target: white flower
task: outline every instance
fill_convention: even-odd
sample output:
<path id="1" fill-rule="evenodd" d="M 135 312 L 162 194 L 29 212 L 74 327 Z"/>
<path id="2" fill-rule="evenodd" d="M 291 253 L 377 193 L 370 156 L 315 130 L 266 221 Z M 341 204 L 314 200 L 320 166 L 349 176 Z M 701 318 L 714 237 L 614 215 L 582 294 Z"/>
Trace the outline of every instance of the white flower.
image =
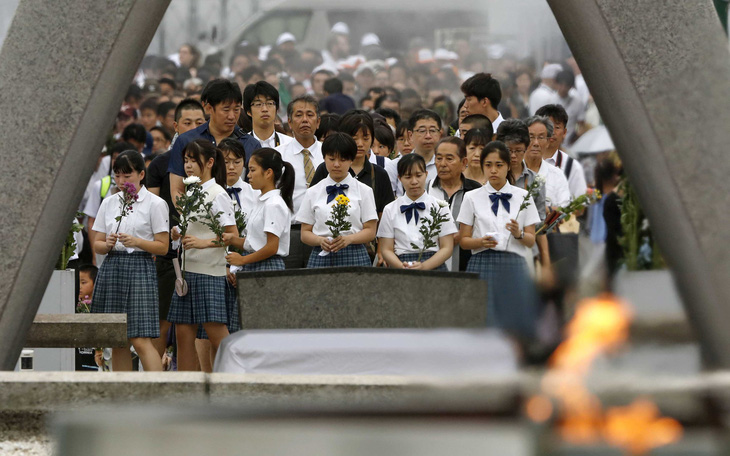
<path id="1" fill-rule="evenodd" d="M 538 185 L 542 186 L 545 184 L 546 180 L 544 176 L 538 174 L 537 176 L 536 174 L 535 180 L 538 184 Z"/>
<path id="2" fill-rule="evenodd" d="M 437 203 L 440 208 L 445 208 L 449 207 L 449 203 L 443 200 L 437 200 Z"/>
<path id="3" fill-rule="evenodd" d="M 183 179 L 183 182 L 186 186 L 195 183 L 200 183 L 201 181 L 199 177 L 195 176 L 190 176 Z"/>

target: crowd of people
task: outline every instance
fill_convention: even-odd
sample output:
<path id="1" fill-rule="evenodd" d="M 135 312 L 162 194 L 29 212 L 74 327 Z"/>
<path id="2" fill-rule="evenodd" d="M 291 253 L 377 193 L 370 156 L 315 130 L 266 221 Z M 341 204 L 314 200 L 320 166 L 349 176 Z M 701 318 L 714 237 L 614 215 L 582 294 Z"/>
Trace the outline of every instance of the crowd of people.
<path id="1" fill-rule="evenodd" d="M 526 343 L 538 339 L 537 328 L 546 300 L 558 300 L 573 279 L 553 267 L 561 253 L 543 228 L 554 212 L 590 191 L 587 182 L 594 182 L 567 147 L 584 132 L 591 114 L 591 98 L 574 60 L 547 63 L 539 68 L 528 61 L 499 60 L 493 73 L 486 73 L 487 56 L 461 41 L 453 51 L 429 49 L 417 38 L 403 55 L 387 54 L 374 34 L 363 36 L 358 54 L 352 54 L 348 27 L 340 22 L 332 28 L 326 50 L 297 49 L 295 36 L 285 32 L 270 49 L 242 42 L 225 66 L 217 57 L 203 59 L 195 47 L 186 43 L 174 57 L 147 56 L 127 93 L 79 209 L 84 214 L 88 243 L 79 243 L 80 263 L 94 263 L 81 266 L 86 285 L 80 294 L 93 312 L 127 313 L 127 335 L 144 371 L 169 368 L 168 346 L 172 345 L 177 370 L 211 370 L 221 340 L 241 328 L 236 301 L 236 273 L 303 268 L 358 266 L 475 272 L 488 284 L 488 325 L 499 327 Z M 202 207 L 192 222 L 181 227 L 182 202 L 193 195 L 192 186 L 199 185 Z M 129 348 L 112 349 L 113 370 L 131 370 L 133 365 Z M 599 180 L 612 183 L 618 169 Z"/>

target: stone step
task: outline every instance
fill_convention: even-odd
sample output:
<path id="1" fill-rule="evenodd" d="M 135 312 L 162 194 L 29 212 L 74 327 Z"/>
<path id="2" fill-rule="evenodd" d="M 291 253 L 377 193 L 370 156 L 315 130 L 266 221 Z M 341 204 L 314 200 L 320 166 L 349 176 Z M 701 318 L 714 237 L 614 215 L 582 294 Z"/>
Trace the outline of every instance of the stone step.
<path id="1" fill-rule="evenodd" d="M 81 313 L 77 314 L 37 314 L 26 339 L 24 346 L 28 348 L 72 348 L 95 347 L 124 347 L 128 345 L 126 314 L 102 314 Z"/>

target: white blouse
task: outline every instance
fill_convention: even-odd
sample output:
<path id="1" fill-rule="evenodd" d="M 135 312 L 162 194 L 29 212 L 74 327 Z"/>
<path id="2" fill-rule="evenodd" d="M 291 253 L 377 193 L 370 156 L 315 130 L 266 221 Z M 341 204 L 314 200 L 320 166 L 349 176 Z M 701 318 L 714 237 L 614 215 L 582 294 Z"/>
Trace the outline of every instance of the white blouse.
<path id="1" fill-rule="evenodd" d="M 352 226 L 350 230 L 344 231 L 340 235 L 353 234 L 362 231 L 364 223 L 378 218 L 372 189 L 349 175 L 338 184 L 329 176 L 307 190 L 299 210 L 296 216 L 296 221 L 313 226 L 312 232 L 318 236 L 331 236 L 330 228 L 326 224 L 331 215 L 332 208 L 336 202 L 335 198 L 327 204 L 328 195 L 326 187 L 334 185 L 349 185 L 344 191 L 349 200 L 348 219 Z"/>
<path id="2" fill-rule="evenodd" d="M 225 191 L 223 191 L 214 197 L 212 202 L 211 211 L 214 214 L 219 213 L 219 222 L 223 227 L 236 225 L 233 204 Z M 210 179 L 201 185 L 203 191 L 207 192 L 213 185 L 217 185 L 215 179 Z"/>
<path id="3" fill-rule="evenodd" d="M 539 215 L 532 198 L 529 198 L 529 205 L 517 215 L 527 193 L 524 189 L 506 183 L 500 191 L 495 190 L 488 181 L 486 185 L 465 194 L 457 221 L 460 223 L 472 226 L 472 238 L 480 238 L 488 235 L 496 238 L 498 245 L 492 250 L 509 251 L 526 257 L 531 256 L 531 250 L 523 245 L 516 239 L 507 242 L 512 235 L 505 226 L 513 219 L 517 221 L 521 229 L 540 222 Z M 510 205 L 509 212 L 505 210 L 503 203 L 499 201 L 497 216 L 492 209 L 492 203 L 489 194 L 508 193 L 512 195 L 509 201 Z M 473 255 L 488 249 L 482 247 L 472 250 Z"/>
<path id="4" fill-rule="evenodd" d="M 259 196 L 256 205 L 247 220 L 247 236 L 245 237 L 244 248 L 245 252 L 254 252 L 263 248 L 267 242 L 267 233 L 271 233 L 279 238 L 279 246 L 276 254 L 283 257 L 287 256 L 289 252 L 291 221 L 291 212 L 281 196 L 281 192 L 277 188 Z"/>
<path id="5" fill-rule="evenodd" d="M 249 183 L 245 182 L 240 178 L 233 186 L 229 186 L 228 188 L 238 188 L 242 190 L 237 193 L 239 199 L 236 199 L 236 193 L 231 193 L 230 196 L 233 207 L 235 212 L 242 211 L 247 220 L 255 207 L 261 194 L 260 190 L 253 189 Z M 239 233 L 242 238 L 245 233 Z"/>
<path id="6" fill-rule="evenodd" d="M 120 192 L 105 198 L 102 202 L 92 229 L 98 232 L 107 234 L 122 233 L 148 241 L 154 241 L 154 234 L 168 232 L 169 228 L 169 212 L 167 204 L 163 199 L 149 192 L 143 185 L 138 192 L 138 200 L 132 204 L 132 211 L 123 217 L 119 223 L 115 218 L 121 214 L 124 193 Z M 127 250 L 121 242 L 117 242 L 113 250 L 121 251 Z M 133 247 L 133 251 L 144 251 L 138 247 Z"/>
<path id="7" fill-rule="evenodd" d="M 437 238 L 456 233 L 457 229 L 447 203 L 445 207 L 439 207 L 439 200 L 426 192 L 414 201 L 405 195 L 388 204 L 384 209 L 378 230 L 378 237 L 394 239 L 394 250 L 396 255 L 401 255 L 407 253 L 418 253 L 423 246 L 423 237 L 419 231 L 425 218 L 429 219 L 432 207 L 438 208 L 440 214 L 445 216 L 449 219 L 441 225 L 440 231 Z M 416 224 L 415 215 L 407 222 L 405 213 L 401 212 L 401 206 L 407 206 L 415 203 L 425 203 L 425 210 L 419 210 L 419 219 Z M 428 248 L 429 251 L 438 251 L 438 240 L 436 239 L 437 247 Z M 414 249 L 411 244 L 417 245 L 420 249 Z"/>

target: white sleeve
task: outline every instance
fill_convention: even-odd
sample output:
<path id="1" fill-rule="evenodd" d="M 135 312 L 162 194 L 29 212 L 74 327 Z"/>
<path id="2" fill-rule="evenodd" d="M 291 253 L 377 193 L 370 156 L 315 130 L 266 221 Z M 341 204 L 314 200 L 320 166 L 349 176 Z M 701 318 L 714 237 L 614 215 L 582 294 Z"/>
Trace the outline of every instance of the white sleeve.
<path id="1" fill-rule="evenodd" d="M 586 193 L 587 185 L 583 168 L 581 164 L 577 160 L 573 160 L 573 165 L 570 177 L 568 181 L 569 185 L 570 191 L 572 198 L 576 198 Z"/>
<path id="2" fill-rule="evenodd" d="M 107 229 L 105 225 L 105 214 L 108 209 L 109 202 L 107 200 L 110 200 L 108 197 L 106 201 L 102 201 L 101 205 L 96 213 L 95 220 L 94 224 L 92 228 L 93 231 L 99 232 L 107 234 Z"/>
<path id="3" fill-rule="evenodd" d="M 150 224 L 153 234 L 161 233 L 169 232 L 169 209 L 167 204 L 162 198 L 153 199 L 150 216 Z"/>
<path id="4" fill-rule="evenodd" d="M 313 186 L 313 189 L 308 189 L 305 193 L 303 198 L 298 212 L 295 217 L 297 222 L 309 225 L 314 225 L 316 221 L 312 205 L 312 196 L 314 191 L 316 191 Z"/>
<path id="5" fill-rule="evenodd" d="M 397 163 L 390 159 L 386 158 L 385 161 L 385 169 L 388 173 L 393 193 L 396 193 L 398 184 L 399 182 L 397 172 Z"/>
<path id="6" fill-rule="evenodd" d="M 291 212 L 289 210 L 285 205 L 273 204 L 266 204 L 263 209 L 264 223 L 264 232 L 273 234 L 280 238 L 286 229 L 289 228 L 291 222 L 290 217 Z"/>
<path id="7" fill-rule="evenodd" d="M 378 218 L 374 196 L 372 189 L 368 185 L 361 184 L 360 187 L 361 203 L 360 201 L 361 209 L 361 221 L 364 223 L 373 220 L 377 220 Z"/>
<path id="8" fill-rule="evenodd" d="M 377 238 L 387 238 L 394 239 L 393 217 L 394 219 L 396 201 L 393 201 L 384 208 L 377 232 Z"/>
<path id="9" fill-rule="evenodd" d="M 570 188 L 567 179 L 561 169 L 555 168 L 559 172 L 555 172 L 557 185 L 556 193 L 557 203 L 560 206 L 564 206 L 568 204 L 571 199 Z"/>
<path id="10" fill-rule="evenodd" d="M 98 212 L 100 208 L 102 201 L 100 193 L 101 189 L 101 181 L 97 180 L 91 187 L 86 204 L 82 211 L 86 216 L 94 218 L 98 218 Z"/>
<path id="11" fill-rule="evenodd" d="M 213 214 L 220 212 L 219 217 L 219 221 L 222 227 L 231 226 L 236 226 L 235 214 L 232 201 L 226 192 L 221 192 L 214 199 L 211 209 Z"/>
<path id="12" fill-rule="evenodd" d="M 520 227 L 524 229 L 525 226 L 529 226 L 534 225 L 540 222 L 541 220 L 533 199 L 530 197 L 528 206 L 520 216 L 524 219 Z"/>
<path id="13" fill-rule="evenodd" d="M 459 214 L 457 218 L 457 223 L 468 225 L 473 227 L 475 223 L 474 219 L 475 215 L 474 210 L 474 205 L 471 191 L 465 195 L 463 199 Z"/>

